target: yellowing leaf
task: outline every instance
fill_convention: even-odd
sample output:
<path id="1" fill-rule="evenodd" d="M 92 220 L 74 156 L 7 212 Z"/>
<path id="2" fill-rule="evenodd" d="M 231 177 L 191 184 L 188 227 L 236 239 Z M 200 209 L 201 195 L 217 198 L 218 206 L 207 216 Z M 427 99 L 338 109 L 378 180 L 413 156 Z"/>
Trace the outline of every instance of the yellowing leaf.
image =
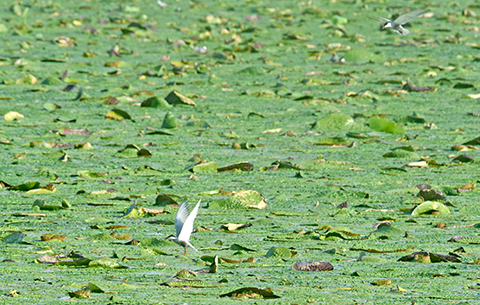
<path id="1" fill-rule="evenodd" d="M 38 83 L 38 81 L 36 77 L 32 75 L 25 75 L 25 76 L 16 80 L 16 84 L 19 85 L 17 84 L 33 85 L 37 85 Z"/>
<path id="2" fill-rule="evenodd" d="M 5 120 L 8 121 L 12 121 L 19 118 L 24 118 L 24 116 L 20 113 L 13 111 L 11 111 L 4 115 Z"/>
<path id="3" fill-rule="evenodd" d="M 280 128 L 275 128 L 277 129 L 272 129 L 263 131 L 262 133 L 277 133 L 281 132 L 282 129 Z"/>
<path id="4" fill-rule="evenodd" d="M 478 94 L 469 94 L 465 96 L 473 99 L 479 99 L 480 97 L 480 93 Z"/>
<path id="5" fill-rule="evenodd" d="M 428 163 L 425 161 L 419 161 L 417 162 L 411 162 L 406 165 L 409 167 L 415 167 L 424 168 L 428 168 Z"/>

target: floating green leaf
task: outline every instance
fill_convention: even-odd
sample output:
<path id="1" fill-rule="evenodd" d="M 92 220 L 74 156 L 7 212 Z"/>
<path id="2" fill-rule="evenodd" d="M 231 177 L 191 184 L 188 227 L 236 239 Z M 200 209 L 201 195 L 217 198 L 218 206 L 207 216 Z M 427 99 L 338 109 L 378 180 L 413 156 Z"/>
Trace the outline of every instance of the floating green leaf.
<path id="1" fill-rule="evenodd" d="M 405 134 L 405 131 L 402 126 L 397 125 L 393 122 L 386 119 L 383 119 L 377 116 L 372 116 L 369 121 L 369 125 L 373 130 L 390 133 L 399 134 Z"/>
<path id="2" fill-rule="evenodd" d="M 443 204 L 439 202 L 431 201 L 426 201 L 421 204 L 415 208 L 413 210 L 411 214 L 413 216 L 418 216 L 426 214 L 443 215 L 450 214 L 450 212 L 448 208 Z"/>
<path id="3" fill-rule="evenodd" d="M 324 117 L 318 121 L 313 125 L 313 129 L 326 130 L 351 130 L 358 129 L 359 125 L 353 120 L 353 118 L 348 115 L 341 113 L 333 113 Z"/>

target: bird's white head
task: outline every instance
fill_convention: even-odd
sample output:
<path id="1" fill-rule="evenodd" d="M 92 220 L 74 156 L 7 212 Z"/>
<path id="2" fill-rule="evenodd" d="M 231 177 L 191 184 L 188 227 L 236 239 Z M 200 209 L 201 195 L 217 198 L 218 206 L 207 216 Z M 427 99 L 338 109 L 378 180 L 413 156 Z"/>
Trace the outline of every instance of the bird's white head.
<path id="1" fill-rule="evenodd" d="M 170 239 L 174 240 L 177 239 L 176 236 L 172 235 L 170 235 L 164 239 Z"/>
<path id="2" fill-rule="evenodd" d="M 391 28 L 392 26 L 391 22 L 387 22 L 382 28 L 383 29 L 387 28 Z"/>

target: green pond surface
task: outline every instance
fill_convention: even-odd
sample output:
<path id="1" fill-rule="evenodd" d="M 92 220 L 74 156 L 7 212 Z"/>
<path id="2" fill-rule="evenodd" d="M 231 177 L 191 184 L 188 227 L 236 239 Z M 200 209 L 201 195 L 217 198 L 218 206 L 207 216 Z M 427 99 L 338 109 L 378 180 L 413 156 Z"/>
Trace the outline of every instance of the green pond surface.
<path id="1" fill-rule="evenodd" d="M 19 1 L 5 4 L 0 16 L 0 304 L 59 304 L 69 302 L 108 304 L 229 304 L 478 304 L 480 297 L 480 201 L 476 185 L 480 178 L 480 78 L 479 1 L 454 1 L 323 0 L 311 1 L 122 1 Z M 190 242 L 200 251 L 185 250 L 165 237 L 175 233 L 174 222 L 178 206 L 185 198 L 192 204 L 202 200 Z M 384 29 L 372 16 L 393 19 L 412 10 L 430 10 L 404 26 L 411 32 L 405 36 Z M 333 271 L 302 271 L 291 269 L 296 262 L 328 261 Z M 216 271 L 211 266 L 216 255 L 219 261 Z"/>

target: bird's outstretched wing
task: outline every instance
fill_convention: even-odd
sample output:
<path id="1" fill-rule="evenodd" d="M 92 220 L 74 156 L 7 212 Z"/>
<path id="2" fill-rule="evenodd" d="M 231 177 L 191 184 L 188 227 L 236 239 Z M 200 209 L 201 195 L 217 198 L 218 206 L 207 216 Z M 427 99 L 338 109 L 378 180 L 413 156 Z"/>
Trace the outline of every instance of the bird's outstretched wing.
<path id="1" fill-rule="evenodd" d="M 180 205 L 180 206 L 177 212 L 175 222 L 174 222 L 176 233 L 176 237 L 178 238 L 181 232 L 185 222 L 189 215 L 188 203 L 186 199 Z"/>
<path id="2" fill-rule="evenodd" d="M 369 17 L 372 19 L 385 22 L 391 22 L 391 21 L 385 18 L 381 17 Z"/>
<path id="3" fill-rule="evenodd" d="M 396 19 L 393 21 L 392 28 L 396 28 L 397 26 L 406 24 L 408 22 L 413 19 L 418 17 L 423 14 L 429 11 L 430 10 L 420 10 L 418 11 L 414 11 L 400 16 Z"/>
<path id="4" fill-rule="evenodd" d="M 199 200 L 199 201 L 190 214 L 185 220 L 181 229 L 181 231 L 177 238 L 181 240 L 185 240 L 188 241 L 193 230 L 193 226 L 195 218 L 196 218 L 201 200 Z M 175 223 L 175 225 L 177 229 L 177 225 Z M 182 208 L 182 207 L 183 206 L 179 207 Z"/>

